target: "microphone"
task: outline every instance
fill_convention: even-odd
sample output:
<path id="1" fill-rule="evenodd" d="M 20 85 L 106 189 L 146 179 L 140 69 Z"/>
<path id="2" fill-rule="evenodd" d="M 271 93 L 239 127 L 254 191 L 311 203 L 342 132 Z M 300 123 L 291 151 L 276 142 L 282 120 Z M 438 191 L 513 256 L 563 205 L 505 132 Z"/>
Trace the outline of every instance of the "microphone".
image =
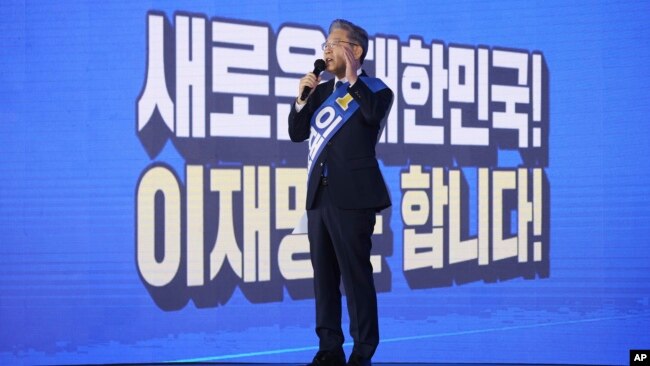
<path id="1" fill-rule="evenodd" d="M 312 71 L 314 75 L 319 76 L 320 74 L 326 67 L 325 61 L 321 59 L 317 59 L 314 63 L 314 70 Z M 305 86 L 302 93 L 300 97 L 301 102 L 302 101 L 306 100 L 310 93 L 311 89 L 309 86 Z"/>

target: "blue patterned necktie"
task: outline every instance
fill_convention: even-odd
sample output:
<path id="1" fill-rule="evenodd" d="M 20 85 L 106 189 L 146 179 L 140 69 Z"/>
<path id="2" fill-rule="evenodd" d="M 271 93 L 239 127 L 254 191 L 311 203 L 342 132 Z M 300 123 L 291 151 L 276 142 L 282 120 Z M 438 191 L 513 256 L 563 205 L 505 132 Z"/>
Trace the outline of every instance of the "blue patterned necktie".
<path id="1" fill-rule="evenodd" d="M 343 86 L 343 82 L 339 80 L 339 81 L 336 82 L 335 89 L 338 89 L 342 84 Z"/>

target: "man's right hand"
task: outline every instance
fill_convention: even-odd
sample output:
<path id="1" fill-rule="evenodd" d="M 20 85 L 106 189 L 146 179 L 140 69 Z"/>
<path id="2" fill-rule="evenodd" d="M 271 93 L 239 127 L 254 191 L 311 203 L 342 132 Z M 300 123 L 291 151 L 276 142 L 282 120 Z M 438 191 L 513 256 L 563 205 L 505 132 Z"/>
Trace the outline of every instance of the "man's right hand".
<path id="1" fill-rule="evenodd" d="M 309 72 L 301 79 L 299 85 L 298 96 L 296 99 L 296 103 L 300 105 L 305 104 L 308 98 L 304 100 L 299 99 L 305 87 L 310 87 L 311 89 L 308 97 L 313 93 L 316 87 L 321 81 L 321 77 L 319 76 L 317 77 L 313 72 Z"/>

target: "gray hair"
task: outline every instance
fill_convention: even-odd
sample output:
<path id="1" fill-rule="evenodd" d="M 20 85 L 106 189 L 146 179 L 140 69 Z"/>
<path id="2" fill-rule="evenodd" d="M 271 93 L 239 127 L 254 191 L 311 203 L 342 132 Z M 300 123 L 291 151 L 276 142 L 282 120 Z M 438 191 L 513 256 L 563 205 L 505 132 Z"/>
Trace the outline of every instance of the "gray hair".
<path id="1" fill-rule="evenodd" d="M 331 24 L 329 28 L 329 33 L 336 29 L 341 29 L 347 31 L 350 41 L 357 44 L 361 47 L 363 51 L 360 58 L 360 62 L 362 65 L 366 56 L 368 48 L 368 35 L 366 31 L 362 28 L 356 25 L 349 21 L 342 19 L 335 19 Z"/>

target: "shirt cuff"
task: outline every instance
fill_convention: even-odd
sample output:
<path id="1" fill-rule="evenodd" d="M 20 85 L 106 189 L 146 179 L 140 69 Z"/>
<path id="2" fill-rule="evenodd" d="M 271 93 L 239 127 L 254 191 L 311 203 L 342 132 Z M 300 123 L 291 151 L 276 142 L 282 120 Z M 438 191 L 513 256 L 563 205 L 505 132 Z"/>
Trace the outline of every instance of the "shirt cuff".
<path id="1" fill-rule="evenodd" d="M 296 112 L 299 112 L 305 107 L 306 103 L 302 104 L 302 105 L 297 103 L 297 101 L 294 101 L 294 108 Z"/>

